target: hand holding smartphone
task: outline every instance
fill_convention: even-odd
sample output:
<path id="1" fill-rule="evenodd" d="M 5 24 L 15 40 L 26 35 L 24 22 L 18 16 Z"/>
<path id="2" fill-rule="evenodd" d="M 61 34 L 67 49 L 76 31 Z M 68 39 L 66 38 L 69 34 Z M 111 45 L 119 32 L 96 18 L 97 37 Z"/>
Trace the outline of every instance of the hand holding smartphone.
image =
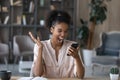
<path id="1" fill-rule="evenodd" d="M 71 46 L 76 49 L 78 47 L 78 43 L 73 43 Z"/>
<path id="2" fill-rule="evenodd" d="M 70 46 L 76 49 L 78 47 L 78 43 L 74 43 Z M 70 56 L 68 53 L 67 56 Z"/>

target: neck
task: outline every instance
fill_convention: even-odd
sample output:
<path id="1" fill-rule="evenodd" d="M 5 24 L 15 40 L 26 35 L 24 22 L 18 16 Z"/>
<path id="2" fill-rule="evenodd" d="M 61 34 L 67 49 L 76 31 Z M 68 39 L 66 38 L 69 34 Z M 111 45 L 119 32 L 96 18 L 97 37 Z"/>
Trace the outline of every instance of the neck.
<path id="1" fill-rule="evenodd" d="M 54 49 L 59 48 L 61 48 L 63 44 L 63 41 L 62 43 L 58 43 L 52 39 L 50 41 L 52 46 Z"/>

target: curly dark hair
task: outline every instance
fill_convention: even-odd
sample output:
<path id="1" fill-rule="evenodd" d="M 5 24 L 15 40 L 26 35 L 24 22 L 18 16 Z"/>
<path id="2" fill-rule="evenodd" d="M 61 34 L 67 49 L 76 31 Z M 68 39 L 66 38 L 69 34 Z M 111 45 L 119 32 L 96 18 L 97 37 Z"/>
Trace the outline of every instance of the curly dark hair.
<path id="1" fill-rule="evenodd" d="M 48 14 L 46 18 L 46 26 L 49 30 L 55 23 L 59 23 L 63 22 L 69 25 L 70 25 L 71 21 L 71 17 L 67 12 L 59 10 L 54 10 L 49 13 Z"/>

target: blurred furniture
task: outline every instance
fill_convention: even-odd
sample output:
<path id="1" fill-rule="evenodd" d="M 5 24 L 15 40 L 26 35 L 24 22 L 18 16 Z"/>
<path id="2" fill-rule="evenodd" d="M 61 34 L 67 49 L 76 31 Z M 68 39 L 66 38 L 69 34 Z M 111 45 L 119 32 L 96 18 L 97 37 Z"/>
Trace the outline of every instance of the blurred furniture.
<path id="1" fill-rule="evenodd" d="M 0 29 L 0 56 L 1 64 L 3 61 L 6 65 L 8 62 L 10 62 L 11 58 L 10 54 L 11 55 L 10 49 L 11 50 L 12 50 L 10 46 L 10 42 L 11 44 L 9 37 L 9 29 L 5 27 L 1 26 L 0 27 L 3 27 L 1 28 Z M 9 58 L 9 61 L 8 60 Z"/>
<path id="2" fill-rule="evenodd" d="M 3 58 L 6 65 L 8 64 L 9 49 L 9 48 L 8 44 L 2 43 L 0 43 L 0 57 L 2 60 Z"/>
<path id="3" fill-rule="evenodd" d="M 47 78 L 47 79 L 48 80 L 110 80 L 110 77 L 109 76 L 105 77 L 106 76 L 102 77 L 104 76 L 95 76 L 93 77 L 85 77 L 84 79 L 74 78 L 56 78 L 58 79 L 54 78 Z M 34 80 L 32 79 L 39 80 L 46 80 L 46 79 L 35 79 L 36 78 L 40 78 L 38 77 L 24 77 L 16 76 L 12 76 L 11 80 Z M 42 78 L 44 78 L 43 76 Z"/>
<path id="4" fill-rule="evenodd" d="M 19 72 L 22 73 L 26 73 L 30 72 L 30 71 L 32 64 L 32 59 L 34 54 L 33 53 L 34 43 L 28 35 L 16 35 L 15 37 L 14 35 L 13 44 L 13 53 L 15 57 L 15 62 L 13 63 L 16 63 L 17 59 L 20 58 L 19 63 Z M 29 60 L 28 61 L 24 61 L 24 56 L 26 58 L 27 56 Z"/>
<path id="5" fill-rule="evenodd" d="M 13 53 L 15 57 L 15 63 L 19 57 L 21 61 L 22 61 L 24 57 L 28 57 L 29 59 L 33 58 L 33 53 L 34 43 L 28 35 L 15 35 L 13 39 Z"/>
<path id="6" fill-rule="evenodd" d="M 97 54 L 93 56 L 92 59 L 93 66 L 92 67 L 93 72 L 94 72 L 94 68 L 95 66 L 99 66 L 103 68 L 104 71 L 104 67 L 118 66 L 119 68 L 120 62 L 120 56 L 119 58 L 120 54 L 120 32 L 114 31 L 110 31 L 112 32 L 103 33 L 100 35 L 101 43 L 100 41 L 100 46 L 99 47 L 95 49 L 96 53 Z"/>
<path id="7" fill-rule="evenodd" d="M 19 61 L 19 72 L 22 73 L 30 73 L 33 61 Z"/>

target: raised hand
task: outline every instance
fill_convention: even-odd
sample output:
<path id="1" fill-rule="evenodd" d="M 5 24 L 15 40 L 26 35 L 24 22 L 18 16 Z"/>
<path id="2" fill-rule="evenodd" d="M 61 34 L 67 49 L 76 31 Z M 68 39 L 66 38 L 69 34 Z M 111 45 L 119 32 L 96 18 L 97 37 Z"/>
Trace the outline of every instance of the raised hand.
<path id="1" fill-rule="evenodd" d="M 66 55 L 71 56 L 74 58 L 79 58 L 78 50 L 80 50 L 79 45 L 78 47 L 76 46 L 77 47 L 71 46 L 70 46 L 68 50 L 68 54 Z"/>
<path id="2" fill-rule="evenodd" d="M 42 44 L 39 37 L 35 38 L 31 32 L 28 33 L 31 38 L 40 48 L 44 46 Z"/>

